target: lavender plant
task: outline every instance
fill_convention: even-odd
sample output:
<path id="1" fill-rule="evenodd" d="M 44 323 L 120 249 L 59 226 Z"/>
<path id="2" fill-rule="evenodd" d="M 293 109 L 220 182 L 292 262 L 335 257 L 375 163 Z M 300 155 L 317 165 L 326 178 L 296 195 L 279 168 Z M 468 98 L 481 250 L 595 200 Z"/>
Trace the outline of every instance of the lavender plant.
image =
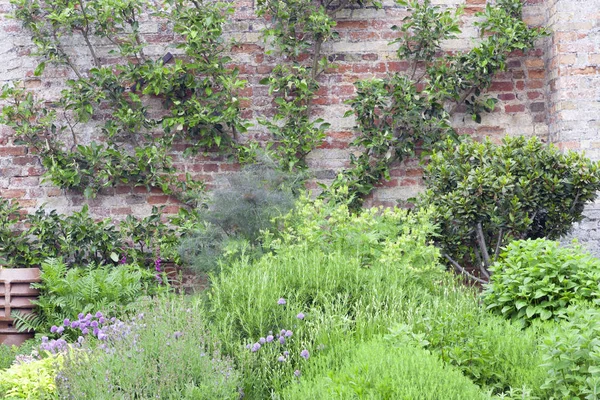
<path id="1" fill-rule="evenodd" d="M 67 353 L 63 368 L 57 378 L 59 399 L 107 398 L 140 399 L 160 398 L 165 399 L 239 399 L 238 387 L 239 376 L 231 360 L 219 354 L 216 338 L 209 332 L 200 306 L 179 297 L 160 297 L 138 306 L 136 317 L 123 321 L 115 320 L 104 325 L 96 340 L 83 340 L 80 351 Z"/>

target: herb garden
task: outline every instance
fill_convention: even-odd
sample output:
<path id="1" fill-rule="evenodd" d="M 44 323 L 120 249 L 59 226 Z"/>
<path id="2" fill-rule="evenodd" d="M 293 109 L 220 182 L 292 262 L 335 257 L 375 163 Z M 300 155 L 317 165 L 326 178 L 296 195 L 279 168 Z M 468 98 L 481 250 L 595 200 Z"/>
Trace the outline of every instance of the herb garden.
<path id="1" fill-rule="evenodd" d="M 313 177 L 306 158 L 324 142 L 330 124 L 315 111 L 321 78 L 336 62 L 323 54 L 323 44 L 336 38 L 336 15 L 345 8 L 366 6 L 358 0 L 259 0 L 255 11 L 265 22 L 262 35 L 278 65 L 261 81 L 271 97 L 274 113 L 257 119 L 269 141 L 244 137 L 251 123 L 242 115 L 245 83 L 228 55 L 233 44 L 225 38 L 224 27 L 233 11 L 231 4 L 201 0 L 11 0 L 13 15 L 31 36 L 39 64 L 34 73 L 42 79 L 47 68 L 63 66 L 71 77 L 54 99 L 46 99 L 18 82 L 2 87 L 0 123 L 12 127 L 14 139 L 42 161 L 45 179 L 63 190 L 82 193 L 90 202 L 104 190 L 128 184 L 169 195 L 181 206 L 175 215 L 155 206 L 147 217 L 128 216 L 120 220 L 94 218 L 86 204 L 68 216 L 43 207 L 29 214 L 14 201 L 0 197 L 0 270 L 40 268 L 31 286 L 5 285 L 0 292 L 0 334 L 17 331 L 32 337 L 19 346 L 0 344 L 0 398 L 13 399 L 600 399 L 600 261 L 577 244 L 558 243 L 583 216 L 584 206 L 595 199 L 600 188 L 600 165 L 575 152 L 562 152 L 536 137 L 506 136 L 500 143 L 459 135 L 451 120 L 459 111 L 479 124 L 499 101 L 486 93 L 496 74 L 505 71 L 510 53 L 529 50 L 548 32 L 523 23 L 521 0 L 498 0 L 482 9 L 476 24 L 481 36 L 468 51 L 445 52 L 442 43 L 461 34 L 462 9 L 443 8 L 426 0 L 396 1 L 409 12 L 390 44 L 408 71 L 355 82 L 356 93 L 347 103 L 356 124 L 349 165 L 316 194 L 305 189 Z M 363 207 L 365 200 L 399 162 L 416 157 L 424 164 L 424 189 L 408 208 Z M 174 149 L 184 147 L 183 158 L 205 153 L 219 153 L 242 165 L 223 186 L 211 187 L 178 169 Z M 176 34 L 179 53 L 152 60 L 140 28 L 139 17 L 148 13 L 170 25 Z M 181 283 L 183 273 L 208 280 L 206 289 L 188 292 Z M 80 43 L 93 64 L 88 68 L 66 48 L 73 41 Z M 33 288 L 39 295 L 21 308 L 18 300 Z M 110 48 L 111 63 L 105 62 L 106 42 Z"/>

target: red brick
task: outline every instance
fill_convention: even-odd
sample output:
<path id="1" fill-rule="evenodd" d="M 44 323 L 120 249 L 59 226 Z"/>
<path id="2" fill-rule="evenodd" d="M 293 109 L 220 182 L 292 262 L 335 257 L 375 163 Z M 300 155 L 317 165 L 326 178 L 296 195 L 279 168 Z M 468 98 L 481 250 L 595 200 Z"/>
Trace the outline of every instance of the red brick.
<path id="1" fill-rule="evenodd" d="M 169 196 L 165 195 L 152 195 L 154 196 L 149 196 L 147 200 L 148 202 L 148 204 L 156 205 L 157 204 L 166 204 L 168 200 Z"/>
<path id="2" fill-rule="evenodd" d="M 0 191 L 0 196 L 4 198 L 9 198 L 18 199 L 24 197 L 26 193 L 26 190 L 22 189 L 7 189 Z"/>
<path id="3" fill-rule="evenodd" d="M 505 108 L 505 112 L 510 113 L 521 112 L 525 111 L 525 106 L 521 104 L 519 105 L 506 105 Z"/>
<path id="4" fill-rule="evenodd" d="M 23 146 L 19 146 L 17 147 L 0 147 L 0 156 L 18 156 L 27 154 L 27 148 Z"/>
<path id="5" fill-rule="evenodd" d="M 505 82 L 493 82 L 488 90 L 492 91 L 503 92 L 508 92 L 514 90 L 514 86 L 512 82 L 507 81 Z"/>

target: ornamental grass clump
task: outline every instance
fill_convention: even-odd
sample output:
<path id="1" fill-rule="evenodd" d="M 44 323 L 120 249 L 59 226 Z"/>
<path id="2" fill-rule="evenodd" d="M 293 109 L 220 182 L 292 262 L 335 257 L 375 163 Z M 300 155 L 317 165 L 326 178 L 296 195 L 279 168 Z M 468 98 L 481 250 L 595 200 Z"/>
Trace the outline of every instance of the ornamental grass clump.
<path id="1" fill-rule="evenodd" d="M 84 340 L 80 351 L 66 353 L 64 367 L 57 378 L 59 399 L 113 399 L 117 398 L 132 399 L 148 399 L 152 398 L 171 399 L 238 399 L 239 375 L 230 360 L 219 353 L 216 339 L 209 331 L 204 321 L 202 309 L 183 298 L 169 297 L 160 297 L 137 307 L 137 315 L 131 319 L 110 321 L 101 329 L 106 336 L 99 340 Z"/>

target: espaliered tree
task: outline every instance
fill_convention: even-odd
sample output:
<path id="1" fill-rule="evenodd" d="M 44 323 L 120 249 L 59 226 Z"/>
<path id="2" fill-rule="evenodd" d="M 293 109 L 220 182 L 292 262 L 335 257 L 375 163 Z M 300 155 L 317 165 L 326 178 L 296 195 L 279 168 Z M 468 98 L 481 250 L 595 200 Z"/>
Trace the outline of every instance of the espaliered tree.
<path id="1" fill-rule="evenodd" d="M 411 13 L 400 27 L 392 27 L 401 34 L 392 44 L 400 44 L 397 52 L 398 58 L 409 61 L 411 65 L 407 74 L 397 73 L 385 79 L 360 80 L 356 84 L 357 96 L 347 102 L 353 107 L 346 115 L 354 115 L 357 123 L 355 129 L 357 137 L 351 144 L 362 151 L 358 156 L 351 155 L 351 167 L 339 174 L 330 187 L 325 189 L 324 196 L 347 202 L 355 209 L 361 206 L 365 197 L 383 180 L 390 178 L 390 166 L 413 155 L 418 146 L 426 154 L 435 143 L 457 135 L 449 122 L 451 117 L 463 104 L 475 122 L 481 122 L 481 113 L 493 111 L 497 99 L 483 95 L 496 73 L 505 70 L 507 58 L 512 51 L 531 49 L 537 39 L 545 35 L 544 29 L 529 28 L 521 19 L 522 7 L 521 0 L 498 0 L 495 5 L 488 4 L 483 12 L 478 13 L 479 21 L 474 24 L 480 29 L 481 39 L 472 50 L 455 54 L 444 53 L 441 49 L 441 44 L 444 40 L 451 39 L 461 32 L 459 21 L 462 9 L 451 10 L 431 5 L 431 0 L 417 1 L 396 0 L 401 5 L 408 6 Z M 341 196 L 339 188 L 348 188 L 347 193 Z"/>
<path id="2" fill-rule="evenodd" d="M 8 103 L 2 110 L 0 121 L 14 129 L 17 143 L 26 144 L 41 157 L 47 179 L 61 188 L 80 190 L 88 197 L 94 197 L 100 189 L 121 184 L 129 184 L 160 188 L 166 193 L 180 195 L 182 200 L 192 200 L 203 188 L 203 183 L 193 180 L 188 176 L 183 181 L 169 154 L 175 141 L 189 144 L 188 154 L 206 149 L 230 150 L 236 148 L 235 137 L 247 127 L 240 116 L 237 92 L 246 83 L 238 78 L 237 70 L 225 67 L 229 60 L 224 54 L 229 44 L 222 38 L 222 27 L 233 8 L 225 4 L 198 0 L 169 0 L 164 9 L 155 9 L 150 1 L 113 0 L 12 0 L 16 17 L 31 34 L 35 49 L 34 55 L 41 59 L 34 75 L 42 76 L 47 64 L 66 66 L 76 78 L 66 80 L 66 87 L 57 101 L 47 102 L 17 85 L 3 87 L 1 98 Z M 184 56 L 175 58 L 169 53 L 157 60 L 150 59 L 146 53 L 146 45 L 139 31 L 141 13 L 155 12 L 172 23 L 174 32 L 184 38 L 179 45 Z M 68 45 L 81 40 L 88 52 L 77 58 Z M 150 107 L 154 98 L 160 98 L 163 108 L 157 112 Z M 92 128 L 92 140 L 86 138 Z M 92 68 L 84 67 L 91 62 Z"/>
<path id="3" fill-rule="evenodd" d="M 291 171 L 306 168 L 305 158 L 312 150 L 320 145 L 326 136 L 325 131 L 331 125 L 320 118 L 313 118 L 312 109 L 313 101 L 320 86 L 317 78 L 332 64 L 322 53 L 322 44 L 336 36 L 333 29 L 336 25 L 335 17 L 337 12 L 351 5 L 361 3 L 360 0 L 293 0 L 284 2 L 276 0 L 260 0 L 257 4 L 257 15 L 267 17 L 270 21 L 262 33 L 273 49 L 266 52 L 275 53 L 284 58 L 286 62 L 278 64 L 269 76 L 259 82 L 268 85 L 270 94 L 275 96 L 276 112 L 272 119 L 260 118 L 259 123 L 267 128 L 273 136 L 275 144 L 271 149 L 272 154 L 278 159 L 281 169 Z M 379 2 L 373 1 L 375 7 L 381 7 Z"/>

